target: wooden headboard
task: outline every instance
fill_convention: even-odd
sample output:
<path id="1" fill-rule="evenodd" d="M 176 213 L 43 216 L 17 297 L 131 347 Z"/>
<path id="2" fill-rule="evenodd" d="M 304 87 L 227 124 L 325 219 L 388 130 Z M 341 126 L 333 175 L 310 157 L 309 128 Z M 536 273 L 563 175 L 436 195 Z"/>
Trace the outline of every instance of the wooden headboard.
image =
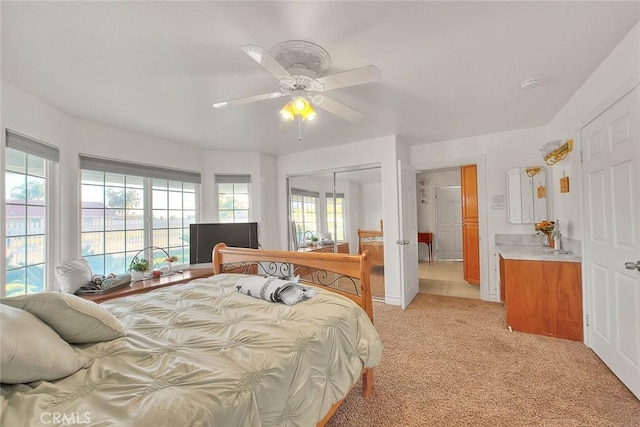
<path id="1" fill-rule="evenodd" d="M 229 273 L 256 274 L 266 274 L 280 276 L 295 276 L 300 270 L 300 280 L 305 283 L 337 293 L 350 299 L 362 308 L 373 322 L 373 309 L 370 284 L 370 254 L 366 251 L 360 255 L 351 255 L 336 253 L 308 252 L 276 251 L 228 247 L 223 243 L 219 243 L 214 247 L 212 255 L 214 274 Z"/>
<path id="2" fill-rule="evenodd" d="M 358 229 L 358 253 L 360 254 L 366 251 L 371 252 L 371 265 L 384 266 L 384 252 L 383 229 L 383 221 L 380 219 L 380 230 L 372 230 Z"/>

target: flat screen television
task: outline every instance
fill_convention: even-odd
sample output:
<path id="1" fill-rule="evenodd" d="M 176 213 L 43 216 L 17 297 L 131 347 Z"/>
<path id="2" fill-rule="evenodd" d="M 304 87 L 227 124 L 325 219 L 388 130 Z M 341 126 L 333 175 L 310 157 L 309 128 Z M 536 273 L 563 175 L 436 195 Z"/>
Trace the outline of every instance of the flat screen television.
<path id="1" fill-rule="evenodd" d="M 256 222 L 249 223 L 210 223 L 190 224 L 190 264 L 212 263 L 212 251 L 215 245 L 219 243 L 224 243 L 228 246 L 235 247 L 251 248 L 258 249 L 258 235 Z"/>

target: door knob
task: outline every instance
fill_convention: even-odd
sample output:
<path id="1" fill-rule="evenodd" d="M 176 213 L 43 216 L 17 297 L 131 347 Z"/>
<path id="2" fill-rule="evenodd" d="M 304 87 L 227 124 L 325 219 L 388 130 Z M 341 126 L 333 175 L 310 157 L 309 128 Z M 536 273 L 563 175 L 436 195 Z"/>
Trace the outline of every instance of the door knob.
<path id="1" fill-rule="evenodd" d="M 625 262 L 625 268 L 631 270 L 638 269 L 636 270 L 640 271 L 640 261 L 636 261 L 638 262 Z"/>

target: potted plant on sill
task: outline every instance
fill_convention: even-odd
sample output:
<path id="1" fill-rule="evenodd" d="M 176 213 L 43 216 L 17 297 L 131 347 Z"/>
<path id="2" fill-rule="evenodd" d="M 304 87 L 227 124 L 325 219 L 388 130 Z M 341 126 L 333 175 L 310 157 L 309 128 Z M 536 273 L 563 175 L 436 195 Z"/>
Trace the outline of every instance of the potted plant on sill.
<path id="1" fill-rule="evenodd" d="M 144 275 L 146 271 L 148 271 L 149 267 L 149 263 L 146 259 L 134 257 L 130 264 L 129 269 L 131 273 L 131 280 L 136 281 L 144 279 Z"/>

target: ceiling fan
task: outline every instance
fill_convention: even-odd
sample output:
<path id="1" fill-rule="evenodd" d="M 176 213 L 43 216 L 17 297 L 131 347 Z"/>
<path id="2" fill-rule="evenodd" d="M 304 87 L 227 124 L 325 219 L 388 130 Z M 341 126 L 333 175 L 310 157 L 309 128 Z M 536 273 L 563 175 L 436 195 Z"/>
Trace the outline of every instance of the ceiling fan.
<path id="1" fill-rule="evenodd" d="M 359 112 L 331 98 L 317 93 L 340 88 L 378 81 L 381 77 L 381 71 L 373 65 L 365 66 L 333 74 L 327 75 L 331 64 L 331 59 L 326 50 L 316 44 L 306 41 L 293 40 L 282 42 L 274 46 L 268 51 L 260 46 L 252 45 L 242 45 L 242 50 L 266 70 L 279 80 L 279 90 L 249 97 L 213 103 L 213 108 L 219 108 L 244 105 L 248 103 L 277 98 L 291 95 L 292 101 L 286 104 L 280 112 L 281 116 L 287 120 L 293 120 L 296 115 L 308 121 L 314 121 L 317 116 L 311 105 L 312 104 L 349 121 L 356 122 L 364 116 Z"/>

